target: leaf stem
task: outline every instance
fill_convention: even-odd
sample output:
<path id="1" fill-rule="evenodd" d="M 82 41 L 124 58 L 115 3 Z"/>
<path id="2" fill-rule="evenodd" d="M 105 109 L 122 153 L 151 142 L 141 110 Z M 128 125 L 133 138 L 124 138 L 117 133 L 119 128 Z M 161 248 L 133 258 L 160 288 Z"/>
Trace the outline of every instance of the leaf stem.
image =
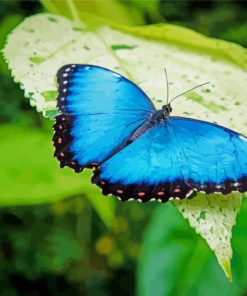
<path id="1" fill-rule="evenodd" d="M 44 8 L 49 12 L 55 14 L 60 14 L 58 9 L 57 8 L 52 2 L 53 1 L 47 0 L 40 0 L 41 3 Z"/>
<path id="2" fill-rule="evenodd" d="M 65 0 L 69 9 L 73 20 L 78 21 L 80 21 L 80 18 L 77 10 L 74 3 L 74 0 Z"/>

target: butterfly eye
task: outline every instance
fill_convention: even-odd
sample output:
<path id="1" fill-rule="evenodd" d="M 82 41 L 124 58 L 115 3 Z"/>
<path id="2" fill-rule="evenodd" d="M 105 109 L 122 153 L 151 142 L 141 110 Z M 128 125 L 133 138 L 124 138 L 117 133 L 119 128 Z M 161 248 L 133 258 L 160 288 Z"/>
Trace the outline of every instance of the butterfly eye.
<path id="1" fill-rule="evenodd" d="M 166 109 L 167 113 L 171 113 L 172 112 L 172 108 L 170 104 L 169 103 L 166 107 Z"/>

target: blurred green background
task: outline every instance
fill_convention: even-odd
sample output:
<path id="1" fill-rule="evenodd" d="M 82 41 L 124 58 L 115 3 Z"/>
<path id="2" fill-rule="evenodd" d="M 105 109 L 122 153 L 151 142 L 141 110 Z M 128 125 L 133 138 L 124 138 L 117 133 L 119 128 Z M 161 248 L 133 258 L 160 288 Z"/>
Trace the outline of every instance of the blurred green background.
<path id="1" fill-rule="evenodd" d="M 224 295 L 247 295 L 247 204 L 243 205 L 238 220 L 238 224 L 234 229 L 233 284 L 227 282 L 213 254 L 202 239 L 191 230 L 188 224 L 170 204 L 165 205 L 130 203 L 120 203 L 111 198 L 101 197 L 99 191 L 89 184 L 89 173 L 77 175 L 67 169 L 60 170 L 58 163 L 52 157 L 53 150 L 51 142 L 52 124 L 49 120 L 45 119 L 32 108 L 17 84 L 13 82 L 6 65 L 1 56 L 0 61 L 0 190 L 0 276 L 0 295 L 8 296 L 25 295 L 148 295 L 156 296 L 177 295 L 219 295 L 219 290 Z M 74 2 L 78 8 L 127 25 L 135 25 L 167 22 L 191 28 L 206 35 L 235 42 L 247 47 L 247 3 L 243 1 L 175 1 L 141 0 L 123 1 L 113 0 L 103 1 L 99 0 L 81 1 Z M 24 17 L 44 11 L 59 13 L 66 13 L 63 9 L 64 1 L 55 6 L 60 1 L 26 1 L 12 0 L 0 2 L 0 47 L 3 47 L 7 35 Z M 39 205 L 41 201 L 54 202 Z M 57 9 L 61 4 L 61 11 Z"/>

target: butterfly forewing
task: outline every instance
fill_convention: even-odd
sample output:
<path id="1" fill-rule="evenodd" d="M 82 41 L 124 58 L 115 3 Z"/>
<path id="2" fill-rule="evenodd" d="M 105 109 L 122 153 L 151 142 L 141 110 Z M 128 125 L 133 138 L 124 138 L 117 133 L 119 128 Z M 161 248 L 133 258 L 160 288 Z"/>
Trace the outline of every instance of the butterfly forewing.
<path id="1" fill-rule="evenodd" d="M 85 167 L 93 167 L 98 165 L 110 156 L 129 143 L 129 138 L 136 129 L 147 120 L 150 113 L 154 111 L 154 106 L 144 92 L 138 87 L 130 81 L 117 73 L 101 67 L 89 65 L 66 65 L 58 71 L 59 96 L 58 97 L 58 108 L 61 114 L 56 117 L 56 122 L 54 126 L 55 134 L 53 138 L 55 149 L 55 155 L 60 160 L 61 166 L 69 166 L 73 168 L 77 171 L 81 171 Z"/>

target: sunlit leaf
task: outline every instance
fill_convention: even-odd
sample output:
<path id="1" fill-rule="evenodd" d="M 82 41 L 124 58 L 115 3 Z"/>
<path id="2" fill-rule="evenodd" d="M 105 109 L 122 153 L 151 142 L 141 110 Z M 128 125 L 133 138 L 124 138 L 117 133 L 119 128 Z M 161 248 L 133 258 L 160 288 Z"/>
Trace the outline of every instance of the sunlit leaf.
<path id="1" fill-rule="evenodd" d="M 85 12 L 89 12 L 102 18 L 107 21 L 113 21 L 119 24 L 130 25 L 137 25 L 144 24 L 147 16 L 149 20 L 153 20 L 156 22 L 163 19 L 160 12 L 160 0 L 150 0 L 146 1 L 140 0 L 125 1 L 113 0 L 102 1 L 94 0 L 89 1 L 65 0 L 40 0 L 41 3 L 46 10 L 46 11 L 54 14 L 58 14 L 72 19 L 79 18 L 84 21 L 84 16 Z"/>
<path id="2" fill-rule="evenodd" d="M 158 108 L 165 103 L 166 98 L 164 66 L 169 75 L 170 98 L 196 85 L 209 81 L 211 84 L 179 98 L 173 105 L 174 114 L 193 117 L 219 123 L 245 134 L 247 125 L 245 111 L 247 87 L 247 51 L 238 45 L 205 37 L 188 29 L 169 25 L 158 25 L 136 28 L 102 24 L 97 18 L 90 18 L 85 15 L 85 23 L 75 23 L 57 15 L 42 14 L 28 18 L 11 33 L 4 49 L 4 54 L 14 78 L 21 86 L 33 105 L 46 116 L 53 118 L 56 112 L 56 72 L 62 65 L 70 63 L 84 63 L 101 65 L 114 70 L 126 76 L 139 85 L 150 97 Z M 210 207 L 205 208 L 204 198 L 199 198 L 197 209 L 200 213 L 205 212 L 205 227 L 193 218 L 191 208 L 197 200 L 193 201 L 187 200 L 181 202 L 178 208 L 182 211 L 184 216 L 190 220 L 190 224 L 204 237 L 215 252 L 224 269 L 230 278 L 229 264 L 231 256 L 230 242 L 232 226 L 235 222 L 236 214 L 240 207 L 241 195 L 237 200 L 218 195 L 214 205 L 217 209 L 213 213 Z M 227 238 L 222 245 L 215 232 L 204 231 L 212 219 L 216 221 L 222 221 L 225 214 Z M 207 198 L 213 202 L 216 198 L 209 196 Z"/>
<path id="3" fill-rule="evenodd" d="M 72 0 L 41 0 L 40 2 L 47 11 L 56 14 L 62 15 L 73 19 L 75 16 L 82 19 L 81 12 L 87 12 L 92 13 L 98 16 L 117 22 L 121 24 L 129 25 L 136 24 L 136 18 L 135 20 L 129 12 L 129 8 L 124 6 L 120 1 L 116 0 L 99 1 L 97 0 L 84 1 Z M 141 13 L 136 13 L 135 16 L 137 19 L 139 24 L 143 23 L 143 19 L 140 14 Z"/>
<path id="4" fill-rule="evenodd" d="M 24 205 L 49 203 L 72 196 L 81 195 L 87 197 L 104 223 L 111 228 L 116 227 L 115 216 L 115 200 L 99 197 L 100 190 L 90 184 L 91 173 L 88 171 L 83 174 L 76 174 L 72 171 L 68 169 L 61 170 L 57 162 L 53 156 L 53 148 L 51 144 L 52 131 L 48 134 L 39 130 L 10 126 L 2 126 L 0 129 L 0 153 L 3 157 L 1 159 L 0 182 L 0 206 Z"/>

